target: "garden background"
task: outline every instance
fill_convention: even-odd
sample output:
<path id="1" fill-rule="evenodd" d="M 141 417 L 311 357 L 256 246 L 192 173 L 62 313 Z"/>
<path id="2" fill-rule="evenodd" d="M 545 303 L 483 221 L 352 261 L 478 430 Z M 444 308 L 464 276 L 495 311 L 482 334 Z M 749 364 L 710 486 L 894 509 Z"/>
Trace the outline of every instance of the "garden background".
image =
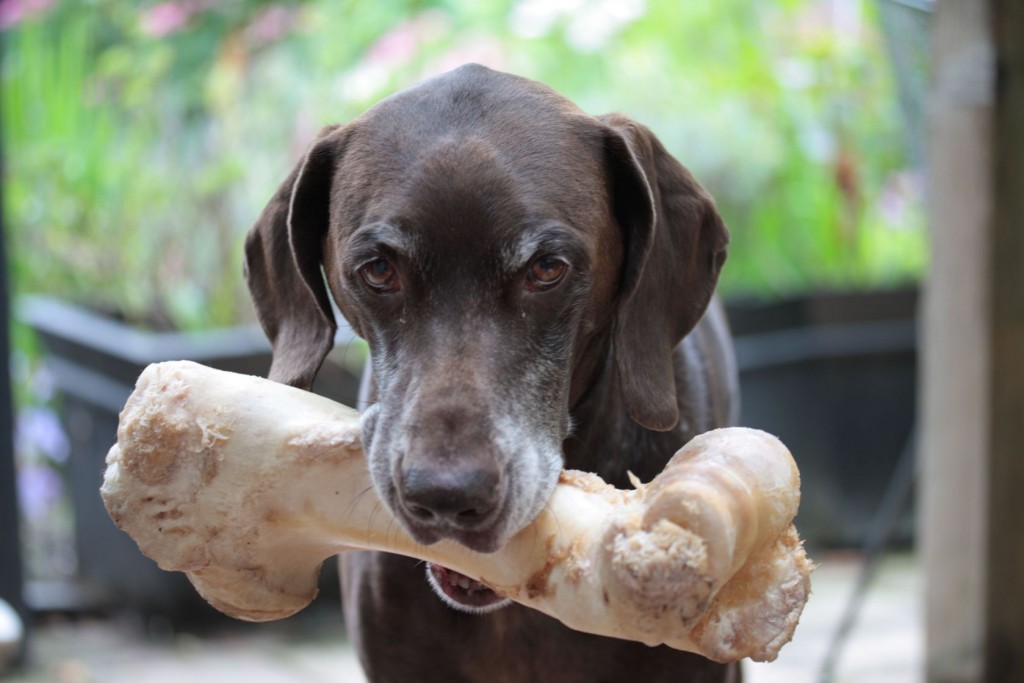
<path id="1" fill-rule="evenodd" d="M 276 187 L 323 124 L 347 121 L 396 89 L 467 62 L 478 62 L 545 82 L 593 114 L 621 110 L 647 125 L 713 194 L 733 237 L 719 290 L 731 302 L 774 302 L 810 294 L 914 287 L 926 267 L 921 96 L 926 83 L 927 32 L 901 21 L 897 3 L 856 0 L 632 0 L 256 1 L 3 0 L 0 6 L 4 43 L 2 74 L 3 196 L 13 290 L 17 296 L 48 295 L 150 330 L 195 332 L 255 322 L 241 276 L 242 238 Z M 71 488 L 74 433 L 59 386 L 32 325 L 15 324 L 16 457 L 26 575 L 32 581 L 72 581 L 82 573 Z M 894 466 L 898 450 L 884 453 L 883 484 Z M 883 493 L 875 480 L 865 509 L 874 509 Z M 835 481 L 813 488 L 832 499 Z"/>

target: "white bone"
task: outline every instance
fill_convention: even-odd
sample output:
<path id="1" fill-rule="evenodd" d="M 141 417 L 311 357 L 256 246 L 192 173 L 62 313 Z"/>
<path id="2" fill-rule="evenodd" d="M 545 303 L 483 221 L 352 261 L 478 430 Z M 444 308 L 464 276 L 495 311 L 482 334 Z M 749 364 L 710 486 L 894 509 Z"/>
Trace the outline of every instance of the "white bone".
<path id="1" fill-rule="evenodd" d="M 382 550 L 434 562 L 478 580 L 504 596 L 545 613 L 578 630 L 696 652 L 718 661 L 771 660 L 791 637 L 808 594 L 810 565 L 791 522 L 799 504 L 799 474 L 789 452 L 776 438 L 754 429 L 719 429 L 696 438 L 679 451 L 658 478 L 631 491 L 616 490 L 592 474 L 567 470 L 540 516 L 495 553 L 479 554 L 449 540 L 426 546 L 414 542 L 376 497 L 364 459 L 357 412 L 319 396 L 259 378 L 227 373 L 185 361 L 154 364 L 144 371 L 122 414 L 117 443 L 109 452 L 102 494 L 110 515 L 162 569 L 184 571 L 205 599 L 230 616 L 257 621 L 287 617 L 306 606 L 316 596 L 318 568 L 328 556 L 350 549 Z"/>

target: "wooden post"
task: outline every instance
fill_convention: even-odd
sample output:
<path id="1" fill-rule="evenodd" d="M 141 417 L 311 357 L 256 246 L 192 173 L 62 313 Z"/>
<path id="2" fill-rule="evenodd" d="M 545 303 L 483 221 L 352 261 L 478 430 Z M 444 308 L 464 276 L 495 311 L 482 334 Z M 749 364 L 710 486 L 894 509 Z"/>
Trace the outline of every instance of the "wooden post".
<path id="1" fill-rule="evenodd" d="M 1024 24 L 1020 0 L 939 0 L 934 27 L 930 144 L 932 263 L 926 287 L 922 363 L 922 492 L 921 539 L 926 578 L 927 679 L 931 683 L 1024 681 L 1024 456 L 1024 259 L 1024 64 L 1021 59 Z"/>
<path id="2" fill-rule="evenodd" d="M 992 4 L 996 65 L 995 102 L 993 122 L 993 201 L 990 250 L 991 303 L 990 316 L 991 398 L 988 509 L 988 532 L 985 671 L 985 681 L 1024 681 L 1024 3 L 1019 0 L 996 0 Z"/>

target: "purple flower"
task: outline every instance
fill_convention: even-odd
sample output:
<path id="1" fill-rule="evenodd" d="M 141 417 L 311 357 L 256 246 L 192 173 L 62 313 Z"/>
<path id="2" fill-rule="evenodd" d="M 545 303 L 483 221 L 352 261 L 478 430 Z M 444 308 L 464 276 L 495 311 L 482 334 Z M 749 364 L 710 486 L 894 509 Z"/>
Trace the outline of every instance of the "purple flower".
<path id="1" fill-rule="evenodd" d="M 42 454 L 54 463 L 63 463 L 67 461 L 70 450 L 69 441 L 55 413 L 48 408 L 36 407 L 30 407 L 19 410 L 16 423 L 16 449 L 23 457 L 33 453 Z"/>
<path id="2" fill-rule="evenodd" d="M 912 205 L 921 201 L 922 187 L 920 176 L 911 171 L 901 171 L 890 174 L 887 178 L 878 199 L 878 209 L 883 218 L 894 228 L 909 228 L 908 217 Z"/>
<path id="3" fill-rule="evenodd" d="M 29 465 L 19 468 L 17 478 L 18 500 L 23 513 L 27 519 L 41 519 L 47 516 L 63 495 L 64 483 L 58 472 L 49 466 L 39 465 Z"/>

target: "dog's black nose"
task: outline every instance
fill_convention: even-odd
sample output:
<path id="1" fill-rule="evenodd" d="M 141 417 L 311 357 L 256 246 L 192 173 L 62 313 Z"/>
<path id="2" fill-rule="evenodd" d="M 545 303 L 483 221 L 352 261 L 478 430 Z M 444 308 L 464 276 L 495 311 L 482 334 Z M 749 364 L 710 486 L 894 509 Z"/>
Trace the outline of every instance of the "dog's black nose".
<path id="1" fill-rule="evenodd" d="M 494 462 L 475 459 L 445 458 L 446 462 L 425 464 L 421 463 L 402 469 L 399 490 L 399 499 L 413 522 L 441 530 L 445 528 L 463 530 L 473 529 L 487 523 L 497 507 L 500 495 L 500 471 Z"/>

